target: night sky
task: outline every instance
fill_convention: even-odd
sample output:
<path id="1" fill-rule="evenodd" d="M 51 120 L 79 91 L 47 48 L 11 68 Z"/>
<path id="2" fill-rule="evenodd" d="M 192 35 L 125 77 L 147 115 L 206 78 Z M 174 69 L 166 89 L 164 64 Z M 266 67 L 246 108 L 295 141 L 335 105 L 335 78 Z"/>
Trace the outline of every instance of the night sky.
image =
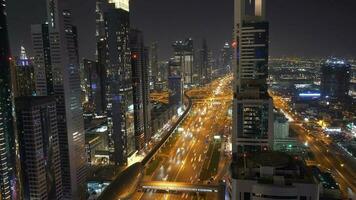
<path id="1" fill-rule="evenodd" d="M 267 0 L 267 11 L 270 24 L 270 56 L 295 56 L 318 57 L 336 56 L 347 57 L 356 57 L 356 0 Z M 131 4 L 131 26 L 144 31 L 147 46 L 151 41 L 158 41 L 160 48 L 160 59 L 170 58 L 172 52 L 171 43 L 175 40 L 191 37 L 197 41 L 196 47 L 200 47 L 201 38 L 206 38 L 211 49 L 216 51 L 221 48 L 226 40 L 230 40 L 232 36 L 233 20 L 233 0 L 134 0 Z M 8 10 L 11 45 L 13 55 L 18 55 L 21 43 L 30 51 L 31 47 L 30 32 L 30 24 L 40 23 L 45 21 L 45 0 L 8 0 Z M 79 34 L 80 57 L 94 58 L 95 46 L 95 17 L 94 19 L 95 0 L 68 0 L 72 6 L 74 24 L 78 26 Z"/>

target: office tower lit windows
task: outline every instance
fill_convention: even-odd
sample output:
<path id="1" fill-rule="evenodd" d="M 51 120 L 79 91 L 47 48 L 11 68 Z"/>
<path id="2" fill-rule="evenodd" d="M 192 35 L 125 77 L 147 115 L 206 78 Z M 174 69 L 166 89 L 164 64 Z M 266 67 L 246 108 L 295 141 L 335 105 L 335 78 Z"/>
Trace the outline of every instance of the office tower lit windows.
<path id="1" fill-rule="evenodd" d="M 53 76 L 51 61 L 50 46 L 49 33 L 48 24 L 37 24 L 35 25 L 31 25 L 31 29 L 32 43 L 34 55 L 34 65 L 36 89 L 36 95 L 39 96 L 54 95 Z"/>
<path id="2" fill-rule="evenodd" d="M 127 158 L 135 152 L 135 139 L 134 116 L 133 94 L 131 60 L 131 54 L 129 48 L 129 32 L 130 28 L 129 13 L 126 7 L 120 7 L 121 4 L 110 4 L 106 5 L 101 5 L 102 10 L 97 13 L 103 13 L 105 27 L 106 57 L 106 62 L 105 67 L 106 75 L 105 80 L 106 88 L 105 88 L 107 108 L 106 109 L 108 120 L 109 135 L 110 139 L 109 146 L 111 153 L 111 160 L 114 164 L 121 165 L 127 165 Z"/>
<path id="3" fill-rule="evenodd" d="M 104 113 L 104 109 L 102 101 L 103 99 L 101 95 L 102 95 L 102 90 L 101 92 L 102 87 L 101 82 L 102 84 L 102 79 L 101 81 L 102 76 L 100 75 L 101 71 L 99 63 L 96 62 L 91 60 L 85 59 L 83 60 L 84 70 L 84 81 L 85 87 L 84 85 L 86 96 L 86 100 L 89 104 L 89 106 L 96 115 L 101 115 Z"/>
<path id="4" fill-rule="evenodd" d="M 203 39 L 202 48 L 199 50 L 198 55 L 197 69 L 198 79 L 200 84 L 204 84 L 210 81 L 211 71 L 211 69 L 209 63 L 209 52 L 206 39 Z"/>
<path id="5" fill-rule="evenodd" d="M 5 8 L 6 3 L 5 0 L 1 0 L 0 3 L 0 66 L 0 195 L 1 199 L 7 200 L 11 199 L 11 190 L 10 179 L 14 174 L 14 168 L 15 150 L 14 145 L 15 143 L 13 122 L 12 115 L 11 84 L 10 74 L 10 62 L 11 58 L 9 46 L 7 23 L 7 18 Z"/>
<path id="6" fill-rule="evenodd" d="M 65 7 L 66 2 L 62 0 L 49 0 L 47 6 L 48 11 L 49 31 L 50 50 L 53 80 L 54 93 L 56 97 L 57 107 L 58 130 L 63 188 L 63 192 L 64 198 L 71 199 L 78 199 L 83 198 L 84 192 L 84 182 L 86 178 L 86 160 L 84 134 L 84 124 L 82 107 L 81 102 L 81 94 L 79 68 L 77 45 L 77 37 L 75 32 L 71 23 L 71 12 Z"/>
<path id="7" fill-rule="evenodd" d="M 14 68 L 14 73 L 12 78 L 13 86 L 14 96 L 32 96 L 36 95 L 35 78 L 35 74 L 33 62 L 27 57 L 25 49 L 22 45 L 21 47 L 21 52 L 20 57 L 16 59 L 16 62 Z"/>
<path id="8" fill-rule="evenodd" d="M 151 44 L 150 51 L 149 56 L 150 54 L 149 64 L 150 62 L 150 68 L 149 72 L 150 80 L 150 85 L 151 89 L 156 89 L 155 84 L 158 82 L 162 81 L 163 78 L 162 73 L 159 69 L 158 52 L 158 44 L 159 43 L 155 42 Z"/>
<path id="9" fill-rule="evenodd" d="M 149 95 L 148 59 L 148 49 L 144 46 L 144 42 L 143 33 L 135 28 L 130 31 L 130 43 L 131 57 L 132 71 L 133 91 L 135 119 L 135 126 L 136 148 L 137 150 L 141 150 L 145 144 L 149 142 L 151 138 L 151 134 L 150 125 L 151 117 Z"/>
<path id="10" fill-rule="evenodd" d="M 55 97 L 20 97 L 16 99 L 16 109 L 17 123 L 19 138 L 21 161 L 22 177 L 18 180 L 21 180 L 21 186 L 24 191 L 24 199 L 63 199 L 63 194 L 61 170 L 58 132 L 56 102 Z"/>
<path id="11" fill-rule="evenodd" d="M 174 58 L 176 62 L 180 63 L 181 69 L 181 74 L 183 78 L 184 87 L 185 86 L 189 86 L 193 84 L 193 73 L 194 59 L 194 55 L 193 40 L 190 38 L 183 41 L 177 41 L 173 44 L 174 54 Z"/>
<path id="12" fill-rule="evenodd" d="M 248 13 L 255 3 L 242 0 L 237 0 L 236 3 L 237 14 L 236 19 L 236 32 L 238 44 L 236 51 L 237 59 L 236 64 L 236 68 L 234 72 L 236 81 L 234 97 L 234 129 L 235 131 L 233 135 L 235 137 L 234 141 L 235 151 L 243 152 L 246 151 L 258 151 L 267 148 L 271 145 L 273 125 L 272 101 L 267 92 L 268 62 L 268 22 L 265 21 L 264 15 L 258 15 L 261 11 L 257 11 L 257 6 L 255 16 Z"/>
<path id="13" fill-rule="evenodd" d="M 233 51 L 232 47 L 229 42 L 225 42 L 225 43 L 223 47 L 220 52 L 220 58 L 219 65 L 221 66 L 217 66 L 221 68 L 222 72 L 229 71 L 230 71 L 232 67 L 233 57 Z"/>

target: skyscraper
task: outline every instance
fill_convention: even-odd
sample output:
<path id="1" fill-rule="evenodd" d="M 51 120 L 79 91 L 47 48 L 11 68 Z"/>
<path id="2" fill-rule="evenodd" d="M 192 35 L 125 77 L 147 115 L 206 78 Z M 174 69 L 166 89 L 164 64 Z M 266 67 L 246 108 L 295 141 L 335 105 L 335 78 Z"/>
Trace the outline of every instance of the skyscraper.
<path id="1" fill-rule="evenodd" d="M 136 149 L 141 150 L 144 146 L 145 143 L 149 142 L 151 138 L 150 124 L 151 118 L 150 120 L 151 111 L 149 97 L 149 78 L 148 74 L 149 70 L 148 53 L 148 48 L 144 46 L 144 41 L 143 34 L 140 30 L 132 29 L 130 32 L 130 44 L 131 56 L 133 87 L 134 94 L 133 95 L 134 99 L 135 125 Z"/>
<path id="2" fill-rule="evenodd" d="M 105 32 L 105 22 L 104 15 L 107 9 L 108 10 L 111 6 L 112 8 L 113 4 L 109 4 L 107 0 L 97 0 L 96 3 L 96 41 L 97 45 L 96 50 L 96 60 L 98 67 L 98 75 L 100 78 L 100 85 L 101 106 L 104 110 L 105 113 L 106 111 L 107 104 L 106 99 L 106 78 L 107 56 L 107 40 Z"/>
<path id="3" fill-rule="evenodd" d="M 321 69 L 321 91 L 322 97 L 331 100 L 336 100 L 343 101 L 347 98 L 349 91 L 350 87 L 351 73 L 351 65 L 343 60 L 333 58 L 328 60 L 322 64 Z"/>
<path id="4" fill-rule="evenodd" d="M 0 195 L 1 199 L 7 200 L 11 199 L 11 186 L 10 182 L 12 179 L 14 166 L 15 152 L 15 143 L 13 122 L 12 115 L 11 85 L 10 72 L 10 60 L 11 58 L 9 46 L 8 33 L 6 12 L 5 8 L 6 4 L 5 0 L 1 0 L 0 3 L 0 66 Z"/>
<path id="5" fill-rule="evenodd" d="M 101 83 L 102 83 L 100 74 L 101 72 L 100 67 L 98 63 L 94 61 L 86 59 L 83 60 L 84 68 L 84 73 L 85 91 L 87 99 L 90 104 L 90 106 L 93 106 L 94 110 L 94 112 L 98 115 L 102 115 L 104 111 L 104 109 L 102 101 L 102 90 L 101 92 L 102 87 Z"/>
<path id="6" fill-rule="evenodd" d="M 199 83 L 202 84 L 206 83 L 210 81 L 209 71 L 211 71 L 209 68 L 209 52 L 206 39 L 203 39 L 202 47 L 199 51 L 198 60 L 199 58 L 197 69 Z"/>
<path id="7" fill-rule="evenodd" d="M 63 194 L 66 199 L 83 199 L 85 194 L 85 188 L 84 184 L 86 177 L 86 159 L 85 148 L 84 127 L 83 114 L 81 102 L 81 94 L 79 68 L 76 36 L 71 21 L 71 14 L 70 10 L 66 8 L 67 2 L 62 0 L 48 0 L 47 2 L 49 29 L 50 52 L 53 78 L 53 86 L 57 104 L 57 118 L 61 163 L 61 167 L 63 187 Z"/>
<path id="8" fill-rule="evenodd" d="M 15 72 L 13 77 L 12 77 L 14 85 L 15 88 L 13 88 L 14 92 L 14 96 L 29 96 L 36 95 L 35 79 L 34 66 L 31 60 L 27 57 L 25 49 L 22 45 L 21 47 L 21 51 L 20 55 L 21 56 L 16 59 L 16 63 L 14 67 Z"/>
<path id="9" fill-rule="evenodd" d="M 129 13 L 129 4 L 128 0 L 110 1 L 100 7 L 104 9 L 99 12 L 103 14 L 105 29 L 105 40 L 106 60 L 105 67 L 106 75 L 105 79 L 106 89 L 106 101 L 107 105 L 106 110 L 108 119 L 109 137 L 110 139 L 109 146 L 111 153 L 111 160 L 114 164 L 123 165 L 127 165 L 127 158 L 134 153 L 136 149 L 135 142 L 134 114 L 133 95 L 131 57 L 129 46 L 129 32 L 130 28 Z"/>
<path id="10" fill-rule="evenodd" d="M 157 81 L 162 81 L 163 78 L 161 73 L 160 72 L 159 68 L 158 53 L 158 44 L 159 43 L 155 42 L 151 44 L 150 51 L 149 56 L 150 54 L 149 64 L 150 62 L 150 75 L 149 73 L 150 79 L 150 85 L 154 87 L 152 88 L 155 89 L 155 85 Z"/>
<path id="11" fill-rule="evenodd" d="M 49 29 L 48 24 L 37 24 L 35 25 L 31 25 L 31 29 L 32 43 L 34 55 L 34 67 L 35 75 L 36 91 L 36 95 L 39 96 L 54 95 L 53 76 L 51 58 L 50 46 Z"/>
<path id="12" fill-rule="evenodd" d="M 178 41 L 174 42 L 173 46 L 174 50 L 174 57 L 176 61 L 176 62 L 180 63 L 182 76 L 183 78 L 183 82 L 185 86 L 189 86 L 193 84 L 193 75 L 194 57 L 194 53 L 193 40 L 190 38 L 183 41 Z"/>
<path id="13" fill-rule="evenodd" d="M 235 0 L 235 28 L 237 45 L 235 51 L 236 58 L 234 72 L 233 126 L 232 144 L 233 148 L 232 176 L 233 180 L 233 199 L 248 199 L 248 197 L 238 198 L 237 193 L 239 176 L 237 168 L 239 164 L 244 161 L 246 156 L 248 156 L 271 149 L 273 144 L 273 108 L 272 101 L 267 92 L 268 62 L 268 55 L 269 25 L 265 18 L 265 0 Z"/>
<path id="14" fill-rule="evenodd" d="M 236 62 L 236 67 L 234 71 L 235 80 L 234 103 L 234 135 L 234 153 L 239 153 L 249 151 L 260 151 L 270 146 L 272 141 L 273 133 L 273 111 L 272 101 L 267 92 L 268 62 L 268 34 L 269 32 L 268 23 L 265 19 L 265 0 L 257 0 L 253 1 L 241 0 L 236 0 L 236 23 L 236 33 L 238 44 L 236 51 L 237 58 Z"/>
<path id="15" fill-rule="evenodd" d="M 219 61 L 220 66 L 218 66 L 220 71 L 220 73 L 224 73 L 230 70 L 231 70 L 232 66 L 233 56 L 233 51 L 231 45 L 230 46 L 229 42 L 225 42 L 225 43 L 223 47 L 220 52 L 220 56 Z"/>
<path id="16" fill-rule="evenodd" d="M 19 143 L 21 159 L 21 168 L 22 172 L 21 183 L 24 193 L 23 199 L 63 199 L 63 194 L 59 145 L 58 135 L 56 101 L 54 97 L 22 97 L 16 98 L 16 108 L 17 124 L 19 136 Z"/>

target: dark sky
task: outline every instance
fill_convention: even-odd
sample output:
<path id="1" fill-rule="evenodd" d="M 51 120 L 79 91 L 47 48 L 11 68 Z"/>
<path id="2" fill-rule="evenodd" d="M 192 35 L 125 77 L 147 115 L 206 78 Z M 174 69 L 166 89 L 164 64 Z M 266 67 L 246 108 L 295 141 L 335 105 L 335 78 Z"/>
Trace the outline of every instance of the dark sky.
<path id="1" fill-rule="evenodd" d="M 270 39 L 271 43 L 270 54 L 274 56 L 296 56 L 319 57 L 331 56 L 356 57 L 356 0 L 267 0 L 267 11 L 270 24 Z M 197 42 L 196 46 L 200 46 L 201 38 L 206 38 L 211 49 L 215 51 L 222 47 L 223 43 L 232 37 L 233 17 L 233 0 L 134 0 L 131 4 L 131 25 L 144 31 L 147 45 L 154 40 L 159 42 L 161 58 L 168 58 L 171 54 L 171 45 L 172 41 L 192 36 Z M 43 22 L 45 18 L 45 0 L 8 0 L 8 10 L 11 45 L 14 56 L 18 55 L 20 44 L 24 44 L 30 51 L 30 24 Z M 93 58 L 95 50 L 94 0 L 68 0 L 72 6 L 74 22 L 79 28 L 80 57 Z"/>

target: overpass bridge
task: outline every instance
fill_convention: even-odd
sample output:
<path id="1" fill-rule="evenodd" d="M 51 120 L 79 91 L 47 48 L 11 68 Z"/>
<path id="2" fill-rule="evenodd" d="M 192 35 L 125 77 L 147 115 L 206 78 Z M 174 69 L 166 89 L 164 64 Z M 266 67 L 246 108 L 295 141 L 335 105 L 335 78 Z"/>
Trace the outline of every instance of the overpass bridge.
<path id="1" fill-rule="evenodd" d="M 171 193 L 216 193 L 220 197 L 224 197 L 225 191 L 225 185 L 224 183 L 218 184 L 194 184 L 182 182 L 157 181 L 143 181 L 140 185 L 141 190 L 146 191 L 168 192 Z"/>

